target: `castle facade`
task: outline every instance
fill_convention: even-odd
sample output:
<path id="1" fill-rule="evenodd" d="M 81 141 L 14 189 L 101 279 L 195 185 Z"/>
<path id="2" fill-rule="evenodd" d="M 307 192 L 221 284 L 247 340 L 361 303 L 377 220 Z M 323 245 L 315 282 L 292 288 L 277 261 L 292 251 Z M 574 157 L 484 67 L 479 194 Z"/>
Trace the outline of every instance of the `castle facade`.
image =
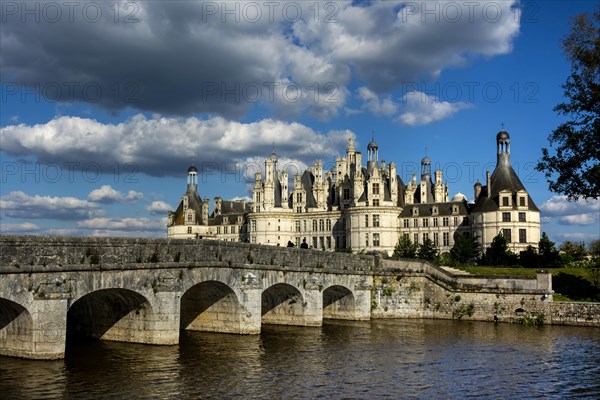
<path id="1" fill-rule="evenodd" d="M 362 154 L 354 148 L 353 142 L 350 138 L 345 157 L 337 158 L 334 169 L 324 172 L 322 162 L 318 161 L 312 167 L 293 177 L 293 186 L 288 188 L 289 180 L 287 171 L 278 169 L 278 159 L 274 152 L 265 161 L 264 175 L 256 173 L 252 201 L 225 201 L 217 196 L 214 201 L 213 213 L 209 214 L 209 199 L 202 200 L 198 192 L 197 168 L 189 167 L 187 189 L 176 211 L 168 214 L 168 236 L 172 238 L 199 238 L 248 242 L 280 246 L 302 246 L 329 251 L 351 249 L 355 251 L 376 251 L 391 254 L 400 236 L 407 235 L 413 243 L 420 243 L 429 238 L 439 249 L 440 253 L 450 251 L 458 234 L 474 237 L 483 249 L 490 245 L 494 237 L 500 233 L 507 239 L 510 250 L 517 253 L 531 245 L 537 248 L 540 237 L 540 212 L 510 164 L 510 135 L 504 130 L 496 135 L 497 162 L 493 173 L 487 172 L 485 185 L 478 182 L 474 185 L 474 199 L 471 203 L 460 193 L 449 199 L 448 184 L 444 183 L 441 170 L 431 171 L 431 161 L 428 157 L 422 158 L 420 181 L 415 174 L 407 185 L 397 174 L 395 163 L 386 164 L 378 160 L 378 145 L 373 141 L 367 145 L 367 163 L 363 165 Z"/>

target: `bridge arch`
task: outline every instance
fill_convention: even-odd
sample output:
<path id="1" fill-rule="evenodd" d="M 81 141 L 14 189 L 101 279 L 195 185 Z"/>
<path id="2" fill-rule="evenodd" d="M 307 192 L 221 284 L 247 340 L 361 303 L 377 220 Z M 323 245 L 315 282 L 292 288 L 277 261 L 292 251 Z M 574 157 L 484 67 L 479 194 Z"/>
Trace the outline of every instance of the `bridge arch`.
<path id="1" fill-rule="evenodd" d="M 352 320 L 357 319 L 357 310 L 356 301 L 353 292 L 346 287 L 339 285 L 333 285 L 323 290 L 323 319 L 339 319 Z"/>
<path id="2" fill-rule="evenodd" d="M 17 355 L 21 356 L 33 352 L 33 320 L 29 311 L 21 305 L 13 301 L 4 298 L 0 298 L 0 354 L 7 355 Z"/>
<path id="3" fill-rule="evenodd" d="M 97 339 L 139 343 L 149 343 L 148 338 L 153 327 L 153 312 L 151 304 L 145 296 L 133 290 L 118 288 L 112 288 L 93 291 L 81 297 L 70 306 L 67 313 L 67 340 L 77 337 L 85 337 Z"/>
<path id="4" fill-rule="evenodd" d="M 181 298 L 180 313 L 180 329 L 186 330 L 219 332 L 226 333 L 240 333 L 241 311 L 240 303 L 237 295 L 231 287 L 219 281 L 205 281 L 194 285 L 185 292 Z"/>
<path id="5" fill-rule="evenodd" d="M 298 325 L 305 325 L 305 319 L 304 317 L 306 304 L 304 302 L 304 298 L 299 290 L 295 287 L 289 284 L 283 283 L 278 283 L 269 287 L 262 292 L 261 299 L 261 306 L 262 324 L 269 324 Z"/>

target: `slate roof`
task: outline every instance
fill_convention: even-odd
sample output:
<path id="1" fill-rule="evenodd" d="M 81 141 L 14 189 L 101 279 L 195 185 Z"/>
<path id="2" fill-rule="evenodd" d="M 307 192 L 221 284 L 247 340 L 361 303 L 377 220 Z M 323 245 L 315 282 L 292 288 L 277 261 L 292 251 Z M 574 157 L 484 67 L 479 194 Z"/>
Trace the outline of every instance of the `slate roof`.
<path id="1" fill-rule="evenodd" d="M 458 202 L 445 202 L 437 203 L 415 204 L 409 204 L 404 207 L 400 214 L 401 218 L 413 217 L 413 208 L 415 207 L 418 209 L 419 213 L 418 217 L 439 216 L 468 216 L 471 206 L 465 201 L 460 201 Z M 452 209 L 453 205 L 459 205 L 458 214 L 453 214 Z M 433 206 L 437 206 L 438 210 L 437 214 L 433 216 Z"/>

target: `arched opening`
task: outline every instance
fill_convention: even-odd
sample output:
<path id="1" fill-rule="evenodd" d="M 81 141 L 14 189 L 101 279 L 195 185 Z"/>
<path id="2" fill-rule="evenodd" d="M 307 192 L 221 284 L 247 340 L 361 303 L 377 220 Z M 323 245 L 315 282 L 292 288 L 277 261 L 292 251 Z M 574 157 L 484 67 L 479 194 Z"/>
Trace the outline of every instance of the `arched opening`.
<path id="1" fill-rule="evenodd" d="M 304 307 L 302 295 L 298 289 L 288 284 L 280 283 L 274 285 L 263 291 L 261 299 L 261 312 L 263 324 L 298 325 L 304 326 Z"/>
<path id="2" fill-rule="evenodd" d="M 351 320 L 356 319 L 356 309 L 354 296 L 351 290 L 342 286 L 335 285 L 328 288 L 323 291 L 323 318 L 328 319 L 342 319 Z"/>
<path id="3" fill-rule="evenodd" d="M 185 330 L 218 332 L 227 333 L 240 333 L 240 319 L 241 317 L 239 301 L 234 291 L 228 285 L 215 281 L 207 281 L 195 285 L 185 292 L 181 299 L 180 328 Z"/>
<path id="4" fill-rule="evenodd" d="M 0 297 L 0 354 L 4 355 L 23 356 L 33 351 L 33 321 L 31 316 L 27 309 L 17 303 Z"/>
<path id="5" fill-rule="evenodd" d="M 82 297 L 70 306 L 67 315 L 67 344 L 74 339 L 89 338 L 116 341 L 140 343 L 148 343 L 147 337 L 152 319 L 152 307 L 146 298 L 137 292 L 125 289 L 103 289 L 88 294 Z"/>

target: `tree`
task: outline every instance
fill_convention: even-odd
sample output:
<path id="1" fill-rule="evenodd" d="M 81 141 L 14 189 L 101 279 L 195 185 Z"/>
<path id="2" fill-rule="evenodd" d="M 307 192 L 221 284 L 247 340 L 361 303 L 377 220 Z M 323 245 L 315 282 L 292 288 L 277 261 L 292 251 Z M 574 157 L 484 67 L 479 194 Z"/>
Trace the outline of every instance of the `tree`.
<path id="1" fill-rule="evenodd" d="M 399 239 L 395 247 L 394 252 L 394 257 L 401 258 L 415 258 L 417 250 L 417 245 L 412 243 L 408 236 L 402 235 Z"/>
<path id="2" fill-rule="evenodd" d="M 536 250 L 533 246 L 529 245 L 525 251 L 521 251 L 519 255 L 519 260 L 521 265 L 531 268 L 535 268 L 539 267 L 540 263 L 540 257 Z"/>
<path id="3" fill-rule="evenodd" d="M 560 247 L 561 259 L 565 265 L 566 264 L 576 261 L 581 261 L 585 259 L 587 254 L 584 242 L 577 243 L 569 241 L 565 241 Z"/>
<path id="4" fill-rule="evenodd" d="M 549 240 L 547 235 L 544 231 L 540 240 L 538 244 L 538 248 L 540 259 L 540 266 L 544 268 L 556 267 L 559 263 L 559 256 L 558 252 L 555 247 L 555 243 Z"/>
<path id="5" fill-rule="evenodd" d="M 475 239 L 465 235 L 456 235 L 453 247 L 450 250 L 450 255 L 454 261 L 458 263 L 463 264 L 470 260 L 477 258 L 479 255 L 479 249 L 478 244 Z"/>
<path id="6" fill-rule="evenodd" d="M 514 264 L 516 260 L 515 256 L 512 252 L 508 250 L 508 243 L 506 239 L 500 232 L 492 241 L 491 246 L 486 249 L 485 262 L 491 265 L 509 265 Z"/>
<path id="7" fill-rule="evenodd" d="M 566 116 L 568 120 L 556 128 L 548 138 L 550 147 L 555 147 L 555 154 L 551 154 L 547 148 L 542 148 L 542 157 L 535 168 L 544 173 L 551 191 L 567 195 L 570 200 L 576 200 L 580 197 L 597 199 L 600 195 L 600 21 L 600 4 L 592 17 L 585 13 L 575 16 L 572 22 L 572 30 L 563 40 L 562 47 L 565 55 L 571 66 L 571 74 L 562 86 L 566 101 L 555 106 L 554 111 Z M 557 174 L 555 181 L 552 177 Z"/>
<path id="8" fill-rule="evenodd" d="M 437 247 L 433 242 L 433 241 L 426 237 L 421 245 L 418 246 L 417 258 L 424 259 L 429 261 L 433 261 L 437 259 L 439 254 L 439 251 Z"/>
<path id="9" fill-rule="evenodd" d="M 590 261 L 587 266 L 588 273 L 590 280 L 596 288 L 600 289 L 600 239 L 598 239 L 593 241 L 588 244 L 588 248 L 589 254 L 593 257 Z"/>

